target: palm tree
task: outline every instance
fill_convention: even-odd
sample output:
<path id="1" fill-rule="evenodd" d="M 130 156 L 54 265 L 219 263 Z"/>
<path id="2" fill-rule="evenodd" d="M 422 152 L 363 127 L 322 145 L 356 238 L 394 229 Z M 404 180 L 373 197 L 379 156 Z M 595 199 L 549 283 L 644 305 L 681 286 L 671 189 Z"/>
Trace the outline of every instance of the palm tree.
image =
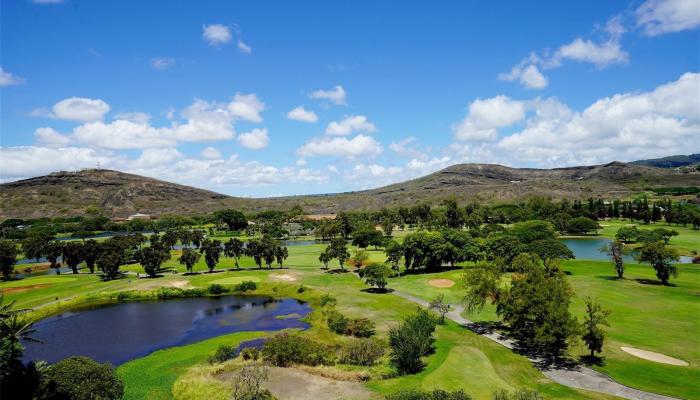
<path id="1" fill-rule="evenodd" d="M 41 343 L 41 341 L 30 336 L 37 331 L 32 328 L 33 322 L 27 318 L 22 317 L 19 313 L 15 313 L 7 317 L 0 320 L 0 332 L 4 336 L 15 342 L 25 341 Z"/>

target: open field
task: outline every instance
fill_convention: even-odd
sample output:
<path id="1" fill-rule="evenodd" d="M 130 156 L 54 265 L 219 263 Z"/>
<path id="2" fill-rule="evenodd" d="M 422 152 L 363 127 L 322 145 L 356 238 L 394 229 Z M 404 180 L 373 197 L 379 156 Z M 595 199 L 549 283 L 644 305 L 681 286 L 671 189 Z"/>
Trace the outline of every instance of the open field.
<path id="1" fill-rule="evenodd" d="M 610 262 L 575 260 L 562 263 L 576 295 L 572 310 L 578 317 L 582 314 L 583 296 L 592 295 L 606 308 L 612 310 L 604 352 L 604 364 L 595 368 L 632 387 L 688 399 L 700 399 L 700 340 L 691 333 L 700 331 L 700 303 L 696 300 L 700 289 L 700 266 L 681 265 L 679 276 L 667 287 L 646 283 L 655 279 L 653 270 L 647 265 L 628 264 L 624 281 L 612 279 L 614 272 Z M 302 285 L 319 293 L 329 293 L 338 300 L 337 308 L 350 317 L 366 317 L 376 322 L 379 337 L 384 337 L 388 328 L 417 306 L 393 294 L 374 294 L 362 291 L 366 286 L 352 273 L 329 273 L 319 268 L 318 255 L 324 245 L 290 246 L 284 269 L 253 269 L 253 261 L 247 257 L 241 260 L 242 270 L 190 275 L 167 273 L 158 278 L 137 278 L 135 273 L 144 274 L 139 264 L 122 268 L 134 273 L 116 281 L 103 282 L 94 274 L 29 277 L 21 280 L 0 283 L 0 289 L 7 289 L 7 299 L 17 300 L 17 307 L 36 307 L 36 316 L 42 316 L 89 302 L 105 301 L 103 295 L 126 290 L 149 291 L 161 286 L 205 288 L 213 282 L 230 285 L 246 280 L 260 281 L 260 293 L 292 294 Z M 437 329 L 436 352 L 427 358 L 427 368 L 419 374 L 389 379 L 371 379 L 366 386 L 377 393 L 390 393 L 406 387 L 455 389 L 462 388 L 477 399 L 488 399 L 493 390 L 523 387 L 535 388 L 551 399 L 602 399 L 611 397 L 572 389 L 550 382 L 523 357 L 452 323 Z M 127 382 L 127 393 L 138 393 L 153 382 L 156 398 L 170 398 L 169 386 L 189 367 L 202 362 L 217 346 L 221 337 L 192 345 L 162 350 L 142 359 L 131 361 L 118 369 Z M 389 287 L 428 300 L 444 293 L 449 303 L 458 303 L 462 298 L 461 268 L 433 274 L 409 274 L 390 279 Z M 690 365 L 685 367 L 656 363 L 635 357 L 621 350 L 622 345 L 656 352 L 687 361 Z M 341 340 L 337 335 L 331 333 L 317 315 L 312 318 L 312 328 L 305 333 L 326 342 Z M 495 320 L 494 310 L 487 306 L 481 313 L 466 316 L 473 320 Z M 428 282 L 435 279 L 446 279 L 456 282 L 452 287 L 442 289 Z M 368 249 L 371 261 L 384 261 L 384 251 Z M 175 261 L 178 251 L 172 251 L 173 258 L 165 264 L 182 273 L 185 269 Z M 233 260 L 223 258 L 216 271 L 234 267 Z M 206 271 L 205 263 L 200 260 L 194 271 Z M 574 355 L 584 353 L 583 346 L 573 346 Z M 376 374 L 387 368 L 385 361 L 374 369 Z M 33 287 L 29 290 L 16 291 L 23 287 Z M 682 234 L 692 236 L 693 230 Z M 336 261 L 330 267 L 338 268 Z"/>

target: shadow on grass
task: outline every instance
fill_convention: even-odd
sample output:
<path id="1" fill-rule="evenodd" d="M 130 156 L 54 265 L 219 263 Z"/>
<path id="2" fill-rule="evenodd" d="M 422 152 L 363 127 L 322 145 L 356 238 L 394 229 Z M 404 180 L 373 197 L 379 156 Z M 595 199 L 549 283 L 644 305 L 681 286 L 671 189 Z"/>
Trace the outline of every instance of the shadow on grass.
<path id="1" fill-rule="evenodd" d="M 637 282 L 641 284 L 647 285 L 664 286 L 672 287 L 676 287 L 676 285 L 672 283 L 668 283 L 664 285 L 661 281 L 652 279 L 636 278 L 638 279 L 633 279 Z"/>
<path id="2" fill-rule="evenodd" d="M 438 270 L 415 269 L 408 270 L 404 270 L 401 275 L 413 275 L 432 274 L 436 273 L 445 272 L 464 269 L 464 267 L 458 266 L 450 267 L 452 266 L 445 266 Z"/>
<path id="3" fill-rule="evenodd" d="M 601 367 L 605 365 L 605 357 L 603 357 L 586 355 L 580 357 L 579 360 L 582 364 L 589 366 L 601 366 Z"/>
<path id="4" fill-rule="evenodd" d="M 625 279 L 623 278 L 619 278 L 616 276 L 602 276 L 598 275 L 600 276 L 595 276 L 595 278 L 602 279 L 610 281 L 621 281 Z"/>
<path id="5" fill-rule="evenodd" d="M 395 290 L 394 289 L 386 288 L 383 289 L 379 288 L 367 288 L 361 290 L 362 292 L 374 294 L 382 294 L 391 293 Z"/>
<path id="6" fill-rule="evenodd" d="M 339 274 L 352 272 L 350 270 L 337 268 L 338 269 L 327 270 L 326 273 L 331 274 Z"/>

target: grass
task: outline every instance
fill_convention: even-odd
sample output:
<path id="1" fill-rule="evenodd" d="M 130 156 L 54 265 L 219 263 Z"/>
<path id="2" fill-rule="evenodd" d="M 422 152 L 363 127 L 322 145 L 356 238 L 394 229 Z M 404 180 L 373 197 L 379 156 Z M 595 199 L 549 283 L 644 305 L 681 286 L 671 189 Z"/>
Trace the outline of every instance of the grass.
<path id="1" fill-rule="evenodd" d="M 259 332 L 244 332 L 221 336 L 185 346 L 174 347 L 157 351 L 145 357 L 128 362 L 118 367 L 116 372 L 126 382 L 124 400 L 141 399 L 163 400 L 172 398 L 172 386 L 180 375 L 193 365 L 204 362 L 208 356 L 213 354 L 219 346 L 226 344 L 236 346 L 242 342 L 264 336 L 269 333 Z"/>
<path id="2" fill-rule="evenodd" d="M 568 279 L 577 295 L 571 309 L 581 316 L 584 295 L 592 295 L 605 307 L 613 311 L 604 352 L 605 364 L 597 368 L 623 383 L 641 389 L 689 399 L 700 399 L 700 342 L 695 333 L 700 332 L 699 316 L 700 266 L 681 265 L 681 275 L 671 281 L 676 285 L 667 287 L 642 283 L 644 279 L 655 280 L 654 271 L 647 265 L 628 265 L 625 281 L 611 280 L 614 273 L 611 263 L 575 260 L 564 263 L 563 268 L 570 273 Z M 48 285 L 6 295 L 9 300 L 17 300 L 18 307 L 36 307 L 41 315 L 81 304 L 103 300 L 102 295 L 125 290 L 148 291 L 160 286 L 171 286 L 185 282 L 187 286 L 205 288 L 214 282 L 229 286 L 248 280 L 259 282 L 259 293 L 282 297 L 295 296 L 300 284 L 312 290 L 313 296 L 323 292 L 336 297 L 338 309 L 349 317 L 366 317 L 376 322 L 378 335 L 384 338 L 387 329 L 416 308 L 414 304 L 394 295 L 362 292 L 367 287 L 352 273 L 331 273 L 321 269 L 318 257 L 325 245 L 289 246 L 290 255 L 283 269 L 258 269 L 250 258 L 240 259 L 243 270 L 185 275 L 167 273 L 156 279 L 129 277 L 105 283 L 93 274 L 29 277 L 23 280 L 0 283 L 0 290 L 18 285 Z M 611 398 L 567 388 L 549 381 L 524 358 L 452 323 L 438 328 L 435 354 L 427 358 L 427 368 L 419 374 L 388 379 L 374 379 L 367 384 L 369 388 L 380 393 L 389 393 L 408 387 L 457 389 L 462 388 L 476 399 L 490 399 L 493 390 L 525 387 L 539 390 L 549 399 Z M 170 398 L 173 383 L 188 367 L 201 363 L 218 345 L 216 340 L 230 340 L 224 336 L 180 348 L 165 349 L 121 366 L 118 372 L 124 377 L 130 398 Z M 461 269 L 431 274 L 404 275 L 390 280 L 389 287 L 429 300 L 443 293 L 450 304 L 461 301 Z M 674 367 L 641 360 L 619 350 L 622 344 L 658 352 L 689 361 L 690 367 Z M 322 342 L 333 343 L 343 339 L 328 331 L 319 313 L 313 312 L 310 320 L 312 327 L 304 333 Z M 685 230 L 671 242 L 693 243 L 700 238 L 700 231 Z M 438 278 L 451 279 L 457 284 L 450 288 L 438 288 L 428 285 L 428 280 Z M 487 307 L 480 313 L 467 316 L 474 320 L 495 320 L 494 308 Z M 173 251 L 173 258 L 165 264 L 183 273 L 185 268 L 176 262 L 179 251 Z M 384 252 L 368 249 L 370 261 L 384 261 Z M 233 259 L 223 258 L 217 269 L 234 268 Z M 143 274 L 142 266 L 135 264 L 124 269 Z M 207 271 L 206 265 L 201 261 L 194 267 L 197 272 Z M 603 228 L 603 235 L 616 232 L 615 226 Z M 580 345 L 573 348 L 575 355 L 584 352 Z M 282 274 L 296 281 L 279 280 Z M 331 265 L 331 270 L 339 268 L 335 260 Z M 388 370 L 385 365 L 376 370 Z"/>

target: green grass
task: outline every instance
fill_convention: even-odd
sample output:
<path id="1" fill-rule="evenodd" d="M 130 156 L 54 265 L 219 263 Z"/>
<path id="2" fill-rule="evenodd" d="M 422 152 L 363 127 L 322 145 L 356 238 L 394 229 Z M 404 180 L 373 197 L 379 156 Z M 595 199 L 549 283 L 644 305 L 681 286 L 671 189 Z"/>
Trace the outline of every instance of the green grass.
<path id="1" fill-rule="evenodd" d="M 124 400 L 141 399 L 163 400 L 172 398 L 172 387 L 177 378 L 193 365 L 204 362 L 208 356 L 213 354 L 219 346 L 226 344 L 236 346 L 242 342 L 264 336 L 268 333 L 261 332 L 244 332 L 221 336 L 185 346 L 174 347 L 157 351 L 145 357 L 128 362 L 117 368 L 117 373 L 125 381 L 125 391 Z"/>

